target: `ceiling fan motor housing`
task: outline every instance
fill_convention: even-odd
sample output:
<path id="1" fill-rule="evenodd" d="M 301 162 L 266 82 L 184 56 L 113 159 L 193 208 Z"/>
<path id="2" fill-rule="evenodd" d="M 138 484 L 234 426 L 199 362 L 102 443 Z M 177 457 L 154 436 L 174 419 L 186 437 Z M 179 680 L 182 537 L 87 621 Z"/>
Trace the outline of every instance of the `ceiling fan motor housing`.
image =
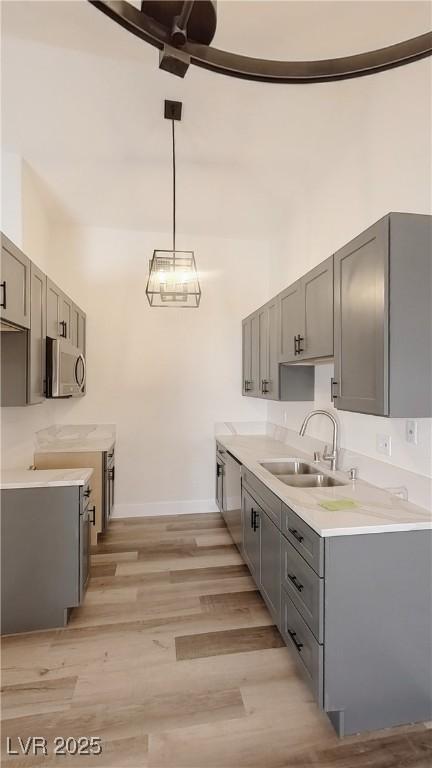
<path id="1" fill-rule="evenodd" d="M 184 36 L 176 25 L 176 20 L 181 17 L 186 4 L 181 0 L 141 0 L 141 11 L 166 28 L 174 45 L 183 45 L 189 40 L 193 42 L 209 46 L 215 34 L 217 21 L 216 0 L 199 0 L 193 3 L 191 11 L 187 16 L 187 23 Z"/>

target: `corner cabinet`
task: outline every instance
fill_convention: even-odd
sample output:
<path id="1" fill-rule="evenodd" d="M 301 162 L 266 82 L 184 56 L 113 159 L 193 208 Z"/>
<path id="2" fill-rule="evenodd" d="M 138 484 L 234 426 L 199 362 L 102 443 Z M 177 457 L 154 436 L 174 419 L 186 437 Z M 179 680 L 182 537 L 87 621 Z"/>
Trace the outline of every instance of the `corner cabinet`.
<path id="1" fill-rule="evenodd" d="M 431 391 L 432 347 L 431 305 L 432 217 L 424 215 L 392 213 L 380 220 L 337 252 L 334 256 L 335 282 L 335 362 L 334 399 L 338 409 L 382 416 L 401 417 L 407 416 L 428 417 L 432 415 Z"/>
<path id="2" fill-rule="evenodd" d="M 291 654 L 320 708 L 324 710 L 340 736 L 430 719 L 432 704 L 432 669 L 430 663 L 430 648 L 432 637 L 432 609 L 430 594 L 432 530 L 336 536 L 323 538 L 247 469 L 242 467 L 243 554 L 252 576 Z"/>
<path id="3" fill-rule="evenodd" d="M 314 369 L 310 366 L 284 366 L 279 364 L 279 348 L 281 305 L 280 298 L 278 295 L 242 322 L 242 341 L 243 345 L 242 356 L 243 365 L 242 378 L 242 391 L 243 395 L 258 397 L 269 400 L 294 401 L 312 401 L 314 397 Z"/>

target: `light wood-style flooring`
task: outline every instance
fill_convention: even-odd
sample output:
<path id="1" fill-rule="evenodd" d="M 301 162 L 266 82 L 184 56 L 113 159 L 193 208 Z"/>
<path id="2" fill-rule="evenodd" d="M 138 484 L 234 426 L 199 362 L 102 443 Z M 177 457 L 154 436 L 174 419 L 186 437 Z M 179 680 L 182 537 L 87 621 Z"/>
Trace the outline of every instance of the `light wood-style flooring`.
<path id="1" fill-rule="evenodd" d="M 104 768 L 108 766 L 162 768 L 317 768 L 432 768 L 432 730 L 423 724 L 338 740 L 326 716 L 317 707 L 234 546 L 219 514 L 115 520 L 92 556 L 92 573 L 83 606 L 73 611 L 69 625 L 63 629 L 4 638 L 2 642 L 2 750 L 8 735 L 15 744 L 17 737 L 45 736 L 49 746 L 55 736 L 101 736 L 104 749 L 99 757 L 4 756 L 4 765 L 18 768 L 44 765 Z"/>

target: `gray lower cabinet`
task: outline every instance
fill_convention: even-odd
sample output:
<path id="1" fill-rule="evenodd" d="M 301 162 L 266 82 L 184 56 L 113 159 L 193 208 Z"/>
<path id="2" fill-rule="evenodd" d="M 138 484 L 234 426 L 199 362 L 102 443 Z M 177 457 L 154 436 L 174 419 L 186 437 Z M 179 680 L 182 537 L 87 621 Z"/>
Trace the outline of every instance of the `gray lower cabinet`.
<path id="1" fill-rule="evenodd" d="M 430 317 L 432 266 L 432 217 L 424 215 L 390 213 L 337 252 L 334 257 L 335 279 L 335 404 L 338 409 L 392 417 L 427 417 L 432 415 L 432 401 L 430 391 L 432 364 L 432 326 Z"/>
<path id="2" fill-rule="evenodd" d="M 254 578 L 256 583 L 259 583 L 260 573 L 260 545 L 259 518 L 260 508 L 251 495 L 243 488 L 242 497 L 242 521 L 243 543 L 242 551 L 248 566 Z"/>
<path id="3" fill-rule="evenodd" d="M 258 521 L 260 532 L 260 578 L 259 583 L 261 592 L 271 613 L 276 625 L 280 627 L 281 609 L 281 581 L 280 577 L 281 561 L 281 537 L 278 529 L 262 509 Z"/>
<path id="4" fill-rule="evenodd" d="M 1 234 L 1 264 L 0 287 L 0 317 L 2 321 L 24 328 L 30 328 L 30 261 L 5 235 Z"/>
<path id="5" fill-rule="evenodd" d="M 69 486 L 63 487 L 6 489 L 1 492 L 1 632 L 6 634 L 64 626 L 68 619 L 69 609 L 80 604 L 83 598 L 88 576 L 90 547 L 89 542 L 89 515 L 87 505 L 88 487 Z"/>
<path id="6" fill-rule="evenodd" d="M 420 721 L 429 721 L 432 717 L 432 604 L 430 598 L 430 586 L 432 582 L 432 530 L 327 537 L 323 539 L 249 471 L 242 467 L 242 492 L 244 555 L 252 575 L 272 615 L 318 703 L 325 710 L 339 736 Z"/>

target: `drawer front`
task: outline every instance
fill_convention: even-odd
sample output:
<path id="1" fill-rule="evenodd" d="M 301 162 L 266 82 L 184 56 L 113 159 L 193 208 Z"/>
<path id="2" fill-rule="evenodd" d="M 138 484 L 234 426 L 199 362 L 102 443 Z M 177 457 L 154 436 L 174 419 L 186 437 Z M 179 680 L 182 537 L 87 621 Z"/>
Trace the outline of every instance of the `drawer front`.
<path id="1" fill-rule="evenodd" d="M 323 642 L 323 612 L 324 582 L 297 552 L 291 544 L 282 537 L 282 570 L 281 577 L 283 586 L 305 621 L 319 642 Z"/>
<path id="2" fill-rule="evenodd" d="M 318 703 L 323 707 L 323 647 L 317 641 L 283 588 L 282 589 L 281 603 L 282 623 L 281 632 L 288 647 L 292 648 L 299 661 L 300 666 L 304 673 L 305 678 L 309 684 Z"/>
<path id="3" fill-rule="evenodd" d="M 314 531 L 297 515 L 284 503 L 282 505 L 282 532 L 294 547 L 316 572 L 320 576 L 324 576 L 324 552 L 323 539 Z"/>
<path id="4" fill-rule="evenodd" d="M 255 475 L 244 467 L 242 467 L 242 480 L 247 483 L 252 494 L 268 515 L 279 528 L 281 527 L 281 521 L 282 503 L 280 499 L 274 494 L 259 480 L 255 476 Z"/>

